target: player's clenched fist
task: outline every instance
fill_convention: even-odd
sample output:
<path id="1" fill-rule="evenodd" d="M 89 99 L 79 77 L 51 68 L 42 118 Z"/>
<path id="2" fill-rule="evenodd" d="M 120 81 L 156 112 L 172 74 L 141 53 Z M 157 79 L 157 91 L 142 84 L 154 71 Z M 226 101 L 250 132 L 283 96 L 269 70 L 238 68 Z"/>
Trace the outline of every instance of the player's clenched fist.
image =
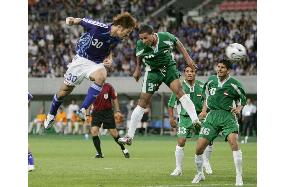
<path id="1" fill-rule="evenodd" d="M 70 26 L 73 25 L 74 21 L 74 18 L 72 17 L 67 17 L 66 20 L 66 24 Z"/>
<path id="2" fill-rule="evenodd" d="M 177 124 L 174 118 L 170 118 L 169 122 L 170 120 L 170 124 L 172 128 L 176 128 Z"/>
<path id="3" fill-rule="evenodd" d="M 66 20 L 66 24 L 70 26 L 79 24 L 81 20 L 81 18 L 67 17 Z"/>

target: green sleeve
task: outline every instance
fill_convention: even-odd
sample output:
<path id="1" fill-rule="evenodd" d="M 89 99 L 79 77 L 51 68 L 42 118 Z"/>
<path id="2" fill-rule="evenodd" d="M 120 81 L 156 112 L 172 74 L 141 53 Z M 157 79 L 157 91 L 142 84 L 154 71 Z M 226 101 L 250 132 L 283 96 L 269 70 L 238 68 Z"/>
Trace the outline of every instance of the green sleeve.
<path id="1" fill-rule="evenodd" d="M 204 102 L 207 98 L 208 96 L 209 98 L 209 92 L 208 88 L 209 84 L 208 86 L 209 82 L 209 79 L 208 79 L 203 86 L 202 97 L 204 97 Z"/>
<path id="2" fill-rule="evenodd" d="M 239 101 L 242 106 L 246 105 L 246 94 L 242 85 L 238 82 L 234 83 L 236 84 L 232 84 L 232 85 L 236 91 L 238 95 L 238 97 L 237 95 Z"/>
<path id="3" fill-rule="evenodd" d="M 200 85 L 202 88 L 202 99 L 201 97 L 202 104 L 205 102 L 206 98 L 205 89 L 204 91 L 205 85 L 204 83 L 200 81 Z"/>
<path id="4" fill-rule="evenodd" d="M 175 46 L 177 42 L 177 38 L 175 37 L 176 36 L 168 32 L 166 32 L 166 34 L 174 44 Z"/>
<path id="5" fill-rule="evenodd" d="M 168 102 L 168 107 L 174 108 L 174 107 L 176 103 L 176 99 L 177 101 L 176 95 L 173 93 L 172 93 L 170 98 Z"/>
<path id="6" fill-rule="evenodd" d="M 142 54 L 144 50 L 142 44 L 142 43 L 139 39 L 136 44 L 136 50 L 135 48 L 136 54 L 137 58 L 138 57 Z"/>
<path id="7" fill-rule="evenodd" d="M 245 106 L 246 104 L 246 94 L 242 86 L 240 84 L 239 87 L 240 92 L 241 90 L 240 98 L 240 102 L 242 106 Z"/>

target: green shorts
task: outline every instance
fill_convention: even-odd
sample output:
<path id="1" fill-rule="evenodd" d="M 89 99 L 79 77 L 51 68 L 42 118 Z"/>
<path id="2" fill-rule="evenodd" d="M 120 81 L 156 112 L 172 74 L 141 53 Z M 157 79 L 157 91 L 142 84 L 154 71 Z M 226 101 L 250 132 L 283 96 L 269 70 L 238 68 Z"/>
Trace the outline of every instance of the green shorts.
<path id="1" fill-rule="evenodd" d="M 159 88 L 159 87 L 163 82 L 169 87 L 171 82 L 177 79 L 179 79 L 180 75 L 179 71 L 177 70 L 176 65 L 171 65 L 173 66 L 166 67 L 165 69 L 155 70 L 146 71 L 144 77 L 142 89 L 142 92 L 145 93 L 154 94 Z"/>
<path id="2" fill-rule="evenodd" d="M 221 131 L 223 135 L 224 137 L 225 135 L 225 141 L 227 141 L 227 136 L 232 133 L 234 132 L 238 133 L 239 129 L 239 126 L 237 120 L 233 114 L 229 111 L 221 110 L 211 110 L 206 117 L 206 118 L 201 128 L 200 132 L 199 137 L 203 137 L 209 140 L 209 141 L 213 141 L 218 135 Z"/>
<path id="3" fill-rule="evenodd" d="M 193 132 L 195 132 L 194 135 L 198 134 L 192 124 L 192 121 L 190 117 L 188 116 L 180 115 L 179 118 L 177 133 L 177 137 L 180 138 L 191 138 L 193 135 Z"/>

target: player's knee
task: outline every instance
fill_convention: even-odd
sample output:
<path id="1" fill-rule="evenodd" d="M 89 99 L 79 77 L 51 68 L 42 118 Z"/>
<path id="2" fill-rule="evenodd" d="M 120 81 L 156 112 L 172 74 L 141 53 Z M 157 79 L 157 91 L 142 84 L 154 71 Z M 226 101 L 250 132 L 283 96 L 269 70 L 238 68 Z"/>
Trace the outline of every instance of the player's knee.
<path id="1" fill-rule="evenodd" d="M 236 151 L 239 150 L 239 146 L 237 141 L 238 139 L 238 135 L 235 133 L 231 133 L 227 138 L 228 141 L 231 147 L 232 151 Z"/>
<path id="2" fill-rule="evenodd" d="M 72 86 L 63 85 L 65 86 L 61 87 L 59 91 L 56 95 L 57 99 L 59 100 L 63 100 L 67 95 L 73 91 L 74 87 Z"/>
<path id="3" fill-rule="evenodd" d="M 180 99 L 184 94 L 185 96 L 185 94 L 182 89 L 181 87 L 180 89 L 178 89 L 175 93 L 178 99 Z"/>
<path id="4" fill-rule="evenodd" d="M 95 128 L 91 128 L 91 132 L 92 136 L 98 136 L 98 132 L 99 133 L 97 129 Z"/>
<path id="5" fill-rule="evenodd" d="M 186 139 L 185 139 L 181 138 L 183 139 L 178 139 L 178 144 L 180 147 L 184 147 L 186 142 Z"/>
<path id="6" fill-rule="evenodd" d="M 200 155 L 203 154 L 203 153 L 205 149 L 209 143 L 209 140 L 201 138 L 201 140 L 200 138 L 197 142 L 196 151 L 196 155 Z"/>
<path id="7" fill-rule="evenodd" d="M 113 138 L 117 138 L 118 136 L 118 131 L 115 129 L 109 129 L 109 131 L 111 135 Z"/>
<path id="8" fill-rule="evenodd" d="M 147 104 L 145 100 L 140 100 L 138 104 L 140 107 L 145 108 L 146 108 Z"/>
<path id="9" fill-rule="evenodd" d="M 107 73 L 105 69 L 103 68 L 101 69 L 100 69 L 94 72 L 90 75 L 90 80 L 95 82 L 95 83 L 99 85 L 103 85 L 103 84 L 105 81 L 107 77 Z"/>
<path id="10" fill-rule="evenodd" d="M 229 142 L 231 147 L 232 151 L 236 151 L 239 150 L 239 146 L 237 142 L 238 141 L 231 141 Z"/>

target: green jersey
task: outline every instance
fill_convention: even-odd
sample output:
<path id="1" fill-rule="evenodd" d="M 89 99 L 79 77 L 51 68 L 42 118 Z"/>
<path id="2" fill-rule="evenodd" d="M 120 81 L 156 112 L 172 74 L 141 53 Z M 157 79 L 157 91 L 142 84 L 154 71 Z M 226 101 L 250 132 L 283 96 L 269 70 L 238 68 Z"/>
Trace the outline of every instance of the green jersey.
<path id="1" fill-rule="evenodd" d="M 204 83 L 200 81 L 196 80 L 193 86 L 190 86 L 185 80 L 183 81 L 182 82 L 182 87 L 185 93 L 189 95 L 191 99 L 195 106 L 195 108 L 197 112 L 201 112 L 203 105 L 204 98 L 202 92 L 203 94 L 203 89 Z M 173 107 L 171 108 L 177 107 L 177 111 L 179 115 L 183 115 L 186 116 L 188 115 L 184 108 L 181 105 L 181 104 L 174 93 L 172 93 L 170 98 L 168 102 L 168 107 Z"/>
<path id="2" fill-rule="evenodd" d="M 246 95 L 244 90 L 241 84 L 235 79 L 229 76 L 227 79 L 222 82 L 220 82 L 219 78 L 215 75 L 210 77 L 209 77 L 208 81 L 205 83 L 204 88 L 204 92 L 206 95 L 208 108 L 212 110 L 224 110 L 229 111 L 238 104 L 240 104 L 244 106 L 246 103 Z"/>
<path id="3" fill-rule="evenodd" d="M 172 51 L 175 46 L 176 46 L 177 38 L 173 35 L 171 33 L 165 32 L 159 32 L 154 34 L 158 35 L 157 36 L 157 43 L 155 47 L 153 46 L 148 46 L 144 44 L 141 40 L 138 40 L 136 46 L 136 56 L 140 58 L 145 65 L 148 70 L 161 69 L 173 65 L 177 64 L 176 63 L 174 59 Z"/>

